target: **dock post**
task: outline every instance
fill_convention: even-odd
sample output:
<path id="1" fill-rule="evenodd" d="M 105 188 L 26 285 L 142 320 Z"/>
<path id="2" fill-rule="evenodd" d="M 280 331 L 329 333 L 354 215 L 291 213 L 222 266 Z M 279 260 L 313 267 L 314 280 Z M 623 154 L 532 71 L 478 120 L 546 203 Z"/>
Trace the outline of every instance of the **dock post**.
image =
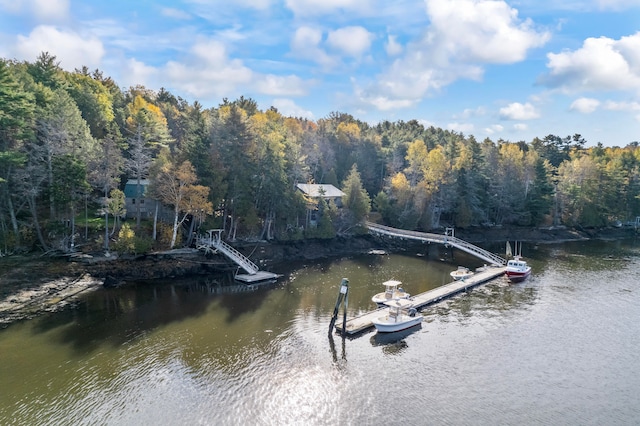
<path id="1" fill-rule="evenodd" d="M 346 315 L 348 299 L 348 284 L 349 282 L 347 278 L 343 278 L 341 282 L 340 288 L 336 303 L 330 323 L 329 330 L 329 336 L 334 328 L 338 313 L 340 305 L 344 298 L 344 305 L 342 335 L 345 336 L 346 332 L 345 328 L 346 320 Z"/>

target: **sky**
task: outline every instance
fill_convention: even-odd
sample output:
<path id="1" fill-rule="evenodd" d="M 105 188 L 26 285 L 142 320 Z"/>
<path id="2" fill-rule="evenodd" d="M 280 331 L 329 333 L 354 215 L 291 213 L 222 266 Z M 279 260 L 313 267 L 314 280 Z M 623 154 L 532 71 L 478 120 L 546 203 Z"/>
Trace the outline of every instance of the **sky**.
<path id="1" fill-rule="evenodd" d="M 410 120 L 484 139 L 531 142 L 535 137 L 582 135 L 588 145 L 623 146 L 640 139 L 640 0 L 214 0 L 92 0 L 0 0 L 0 58 L 34 62 L 42 51 L 55 56 L 64 70 L 72 71 L 85 66 L 109 76 L 125 90 L 138 84 L 154 90 L 163 88 L 191 103 L 197 100 L 206 108 L 218 106 L 224 99 L 253 98 L 263 111 L 273 106 L 285 115 L 318 120 L 340 111 L 372 125 L 382 121 Z"/>

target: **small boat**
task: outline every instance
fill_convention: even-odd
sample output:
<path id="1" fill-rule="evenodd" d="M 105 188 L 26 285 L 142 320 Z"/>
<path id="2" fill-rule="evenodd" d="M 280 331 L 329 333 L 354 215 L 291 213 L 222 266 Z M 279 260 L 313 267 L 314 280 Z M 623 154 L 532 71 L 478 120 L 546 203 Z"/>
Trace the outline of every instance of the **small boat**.
<path id="1" fill-rule="evenodd" d="M 399 299 L 385 302 L 387 308 L 382 312 L 386 312 L 381 316 L 373 319 L 372 322 L 377 330 L 378 332 L 387 333 L 402 331 L 417 325 L 423 321 L 423 316 L 416 311 L 411 301 L 404 299 Z"/>
<path id="2" fill-rule="evenodd" d="M 403 290 L 400 286 L 402 283 L 396 280 L 390 280 L 383 283 L 385 287 L 385 292 L 378 293 L 372 297 L 372 301 L 379 305 L 383 305 L 385 302 L 396 299 L 408 299 L 411 295 Z"/>
<path id="3" fill-rule="evenodd" d="M 531 271 L 531 267 L 522 259 L 520 255 L 516 255 L 514 258 L 508 261 L 505 273 L 509 281 L 514 282 L 520 282 L 526 279 L 530 275 Z"/>
<path id="4" fill-rule="evenodd" d="M 467 268 L 462 266 L 459 266 L 457 270 L 453 271 L 450 273 L 451 277 L 455 280 L 463 280 L 470 277 L 475 273 Z"/>
<path id="5" fill-rule="evenodd" d="M 378 249 L 373 249 L 369 250 L 368 254 L 373 255 L 385 255 L 388 253 L 384 250 Z"/>

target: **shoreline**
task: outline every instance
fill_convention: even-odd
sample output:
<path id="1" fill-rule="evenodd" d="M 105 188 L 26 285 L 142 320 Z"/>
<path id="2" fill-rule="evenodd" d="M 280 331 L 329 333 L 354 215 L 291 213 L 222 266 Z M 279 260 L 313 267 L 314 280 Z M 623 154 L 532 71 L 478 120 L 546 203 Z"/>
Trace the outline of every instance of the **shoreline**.
<path id="1" fill-rule="evenodd" d="M 103 287 L 115 287 L 127 285 L 127 281 L 163 279 L 175 277 L 201 276 L 217 273 L 221 274 L 233 269 L 226 260 L 218 256 L 207 255 L 194 249 L 177 249 L 171 251 L 147 254 L 143 256 L 107 257 L 101 254 L 96 256 L 85 254 L 72 258 L 48 258 L 40 256 L 19 256 L 0 259 L 0 272 L 3 276 L 0 292 L 0 327 L 5 327 L 17 321 L 29 319 L 47 312 L 59 311 L 71 304 L 82 294 Z M 384 249 L 391 253 L 400 252 L 411 243 L 383 240 L 367 235 L 350 237 L 338 237 L 331 240 L 311 240 L 281 243 L 275 242 L 243 242 L 236 245 L 237 249 L 260 265 L 261 269 L 268 269 L 288 261 L 315 260 L 366 253 L 375 249 Z M 605 228 L 597 230 L 578 230 L 563 228 L 503 228 L 455 230 L 455 236 L 478 246 L 514 241 L 537 244 L 556 244 L 573 241 L 616 240 L 637 237 L 636 229 L 622 228 Z"/>

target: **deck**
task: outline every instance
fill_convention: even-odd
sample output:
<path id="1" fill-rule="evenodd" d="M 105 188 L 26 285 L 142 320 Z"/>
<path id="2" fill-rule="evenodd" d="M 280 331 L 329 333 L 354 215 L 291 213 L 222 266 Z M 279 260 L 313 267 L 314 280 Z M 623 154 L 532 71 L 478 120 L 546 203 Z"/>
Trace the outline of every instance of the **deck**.
<path id="1" fill-rule="evenodd" d="M 458 293 L 487 282 L 504 274 L 506 268 L 502 267 L 492 266 L 484 268 L 484 270 L 477 272 L 472 276 L 464 280 L 454 281 L 450 283 L 414 296 L 410 299 L 413 303 L 408 307 L 420 310 L 421 308 L 452 296 Z M 358 334 L 374 326 L 371 320 L 381 315 L 386 308 L 380 308 L 360 315 L 346 321 L 345 334 L 352 336 Z M 343 327 L 343 323 L 339 322 L 335 327 L 338 332 L 342 332 Z"/>

